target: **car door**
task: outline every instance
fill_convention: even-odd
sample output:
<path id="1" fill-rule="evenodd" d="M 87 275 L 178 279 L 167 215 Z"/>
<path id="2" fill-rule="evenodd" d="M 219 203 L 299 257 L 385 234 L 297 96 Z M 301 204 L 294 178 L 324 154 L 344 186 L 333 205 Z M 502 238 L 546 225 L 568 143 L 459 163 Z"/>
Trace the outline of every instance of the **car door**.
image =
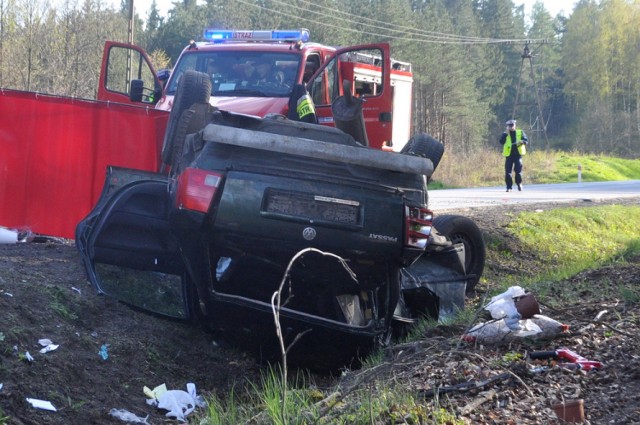
<path id="1" fill-rule="evenodd" d="M 307 84 L 307 88 L 314 103 L 319 124 L 332 126 L 336 124 L 332 106 L 339 97 L 345 96 L 344 82 L 348 81 L 350 85 L 350 93 L 356 101 L 362 104 L 362 113 L 369 147 L 381 148 L 383 142 L 391 140 L 393 130 L 392 125 L 393 94 L 391 89 L 389 44 L 384 43 L 376 44 L 355 46 L 338 50 L 332 55 L 314 75 Z"/>
<path id="2" fill-rule="evenodd" d="M 146 52 L 138 46 L 112 41 L 106 41 L 104 47 L 101 70 L 99 79 L 97 100 L 139 105 L 144 104 L 153 105 L 158 102 L 162 93 L 162 84 Z"/>
<path id="3" fill-rule="evenodd" d="M 158 314 L 179 319 L 188 319 L 189 313 L 187 306 L 184 277 L 185 272 L 178 245 L 168 222 L 171 201 L 167 189 L 167 179 L 164 175 L 137 170 L 109 167 L 102 195 L 92 212 L 79 223 L 76 229 L 76 244 L 81 254 L 89 279 L 99 292 L 106 294 L 126 303 Z"/>

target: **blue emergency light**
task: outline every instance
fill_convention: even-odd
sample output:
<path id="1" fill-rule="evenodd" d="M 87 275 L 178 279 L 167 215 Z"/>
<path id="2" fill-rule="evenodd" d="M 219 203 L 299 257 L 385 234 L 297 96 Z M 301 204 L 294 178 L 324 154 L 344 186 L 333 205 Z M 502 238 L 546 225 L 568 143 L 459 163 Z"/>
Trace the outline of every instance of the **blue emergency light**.
<path id="1" fill-rule="evenodd" d="M 205 29 L 203 36 L 204 40 L 215 42 L 232 41 L 287 41 L 298 42 L 296 41 L 307 42 L 310 38 L 310 33 L 308 29 L 290 30 L 229 30 Z"/>

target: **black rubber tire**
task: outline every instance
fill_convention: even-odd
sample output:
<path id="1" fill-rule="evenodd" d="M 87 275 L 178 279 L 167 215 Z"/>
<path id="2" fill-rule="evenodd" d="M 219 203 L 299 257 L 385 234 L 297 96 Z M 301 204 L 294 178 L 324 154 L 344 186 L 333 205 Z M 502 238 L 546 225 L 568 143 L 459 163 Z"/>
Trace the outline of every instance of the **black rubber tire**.
<path id="1" fill-rule="evenodd" d="M 437 167 L 444 153 L 444 144 L 426 133 L 419 133 L 410 138 L 406 145 L 402 148 L 401 153 L 410 154 L 430 159 L 433 164 L 434 172 Z"/>
<path id="2" fill-rule="evenodd" d="M 194 109 L 186 109 L 181 115 L 176 128 L 171 144 L 172 146 L 170 159 L 169 163 L 171 167 L 170 172 L 170 176 L 176 176 L 180 173 L 182 166 L 182 158 L 184 147 L 185 139 L 188 133 L 188 128 L 195 114 Z"/>
<path id="3" fill-rule="evenodd" d="M 182 76 L 177 88 L 165 133 L 161 155 L 161 158 L 164 164 L 170 165 L 174 159 L 175 145 L 174 141 L 182 114 L 187 110 L 195 103 L 201 102 L 208 103 L 211 95 L 212 83 L 208 74 L 191 70 L 187 70 Z"/>
<path id="4" fill-rule="evenodd" d="M 474 275 L 474 278 L 468 280 L 466 290 L 467 294 L 473 292 L 481 277 L 484 269 L 486 256 L 486 249 L 481 231 L 474 221 L 466 217 L 457 215 L 442 215 L 434 217 L 433 227 L 441 234 L 445 236 L 454 243 L 463 243 L 465 248 L 465 267 L 467 275 Z"/>

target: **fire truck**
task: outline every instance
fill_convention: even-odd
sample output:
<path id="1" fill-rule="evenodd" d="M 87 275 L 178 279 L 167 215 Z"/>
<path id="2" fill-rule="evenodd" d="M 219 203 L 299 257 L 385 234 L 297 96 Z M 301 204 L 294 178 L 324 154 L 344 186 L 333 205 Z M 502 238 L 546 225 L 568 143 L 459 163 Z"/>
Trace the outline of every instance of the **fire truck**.
<path id="1" fill-rule="evenodd" d="M 411 124 L 412 73 L 410 64 L 391 59 L 388 44 L 363 45 L 341 49 L 311 42 L 309 30 L 248 31 L 205 29 L 202 42 L 193 41 L 183 50 L 171 72 L 165 70 L 156 73 L 146 53 L 138 47 L 109 41 L 105 46 L 98 96 L 98 100 L 143 105 L 153 105 L 156 109 L 169 111 L 172 107 L 178 84 L 187 69 L 208 73 L 212 80 L 211 104 L 223 110 L 262 117 L 272 114 L 290 116 L 289 102 L 296 85 L 305 85 L 315 106 L 318 123 L 330 126 L 336 125 L 332 108 L 334 101 L 345 94 L 344 81 L 348 81 L 350 94 L 361 104 L 367 146 L 378 148 L 389 146 L 399 152 L 410 137 Z M 270 76 L 258 75 L 264 69 Z"/>

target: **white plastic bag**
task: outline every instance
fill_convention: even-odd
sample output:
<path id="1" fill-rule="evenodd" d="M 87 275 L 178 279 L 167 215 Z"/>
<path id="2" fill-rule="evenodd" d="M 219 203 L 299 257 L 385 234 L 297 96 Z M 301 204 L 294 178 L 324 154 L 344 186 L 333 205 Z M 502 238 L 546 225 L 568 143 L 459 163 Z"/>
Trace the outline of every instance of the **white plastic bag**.
<path id="1" fill-rule="evenodd" d="M 497 319 L 503 319 L 507 327 L 511 330 L 516 331 L 521 330 L 520 321 L 521 317 L 515 305 L 514 298 L 525 295 L 525 291 L 519 286 L 513 286 L 503 293 L 493 297 L 489 303 L 485 307 L 491 314 L 492 318 Z"/>

